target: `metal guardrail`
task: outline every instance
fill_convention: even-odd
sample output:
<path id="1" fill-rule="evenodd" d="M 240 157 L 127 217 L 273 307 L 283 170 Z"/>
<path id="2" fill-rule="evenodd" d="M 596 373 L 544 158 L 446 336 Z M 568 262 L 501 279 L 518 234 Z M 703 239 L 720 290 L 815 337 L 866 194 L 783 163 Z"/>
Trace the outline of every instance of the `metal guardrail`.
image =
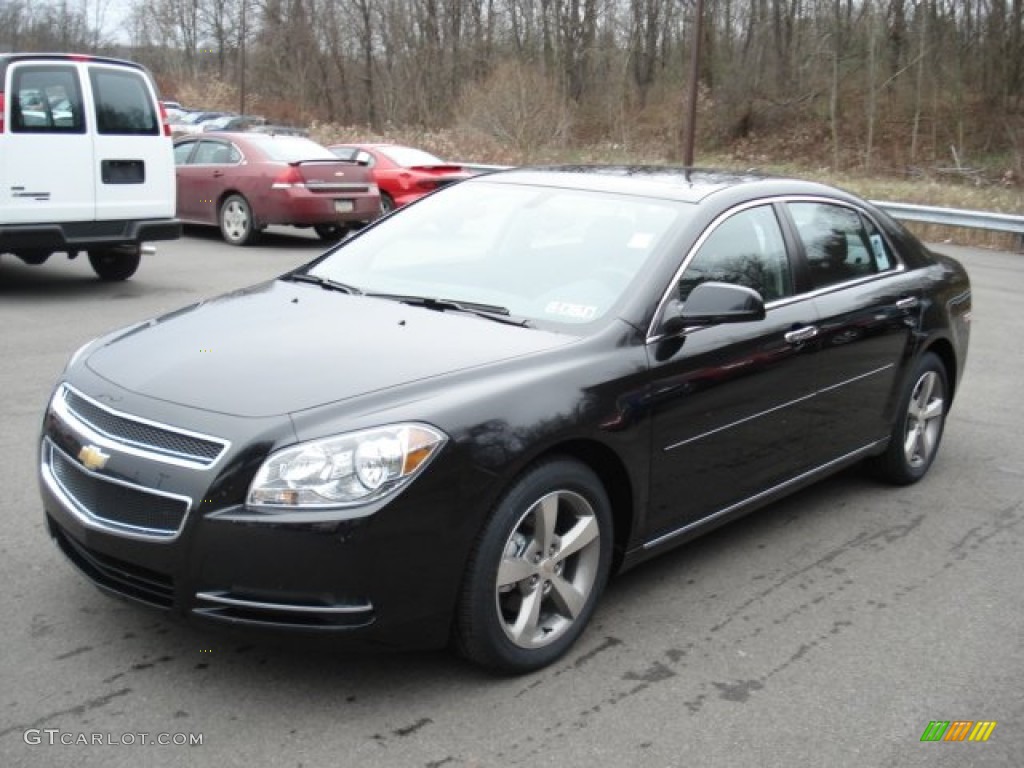
<path id="1" fill-rule="evenodd" d="M 982 229 L 1017 234 L 1020 248 L 1024 250 L 1024 216 L 999 213 L 927 206 L 920 205 L 879 201 L 870 201 L 876 206 L 895 218 L 904 220 L 955 227 Z"/>
<path id="2" fill-rule="evenodd" d="M 514 166 L 480 164 L 476 163 L 466 163 L 458 161 L 450 161 L 453 165 L 457 165 L 468 171 L 481 174 L 510 169 Z"/>
<path id="3" fill-rule="evenodd" d="M 896 219 L 947 226 L 988 230 L 1014 234 L 1018 236 L 1018 247 L 1024 251 L 1024 216 L 990 212 L 938 207 L 882 201 L 870 201 Z M 509 169 L 511 166 L 455 162 L 468 171 L 482 174 Z"/>

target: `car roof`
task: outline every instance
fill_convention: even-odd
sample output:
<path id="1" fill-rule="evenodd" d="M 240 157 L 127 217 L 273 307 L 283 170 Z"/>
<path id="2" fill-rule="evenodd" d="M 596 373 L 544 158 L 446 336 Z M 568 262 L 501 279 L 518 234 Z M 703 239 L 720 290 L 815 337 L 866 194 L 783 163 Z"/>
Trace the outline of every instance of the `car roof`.
<path id="1" fill-rule="evenodd" d="M 475 177 L 475 181 L 572 188 L 623 193 L 697 203 L 711 196 L 723 193 L 738 200 L 781 195 L 826 196 L 863 204 L 861 200 L 843 191 L 823 184 L 784 177 L 776 177 L 754 171 L 741 172 L 725 170 L 662 166 L 593 165 L 568 165 L 515 168 Z"/>
<path id="2" fill-rule="evenodd" d="M 68 61 L 98 63 L 128 67 L 145 73 L 150 74 L 147 68 L 137 62 L 122 59 L 84 54 L 43 52 L 45 53 L 0 53 L 0 92 L 3 92 L 7 69 L 10 64 L 22 61 Z"/>

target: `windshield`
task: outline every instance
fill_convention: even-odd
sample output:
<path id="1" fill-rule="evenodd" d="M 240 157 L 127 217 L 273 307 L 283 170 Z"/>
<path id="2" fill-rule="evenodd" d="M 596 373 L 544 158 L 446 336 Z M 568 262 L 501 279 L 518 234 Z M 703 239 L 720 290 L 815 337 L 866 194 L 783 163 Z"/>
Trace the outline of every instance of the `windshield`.
<path id="1" fill-rule="evenodd" d="M 681 202 L 587 191 L 477 181 L 450 187 L 396 213 L 378 225 L 342 245 L 309 271 L 313 274 L 359 288 L 363 292 L 425 297 L 505 307 L 513 317 L 559 323 L 582 324 L 601 319 L 619 301 L 670 228 L 688 214 L 689 206 Z"/>
<path id="2" fill-rule="evenodd" d="M 249 134 L 247 139 L 260 148 L 270 159 L 287 163 L 315 160 L 326 160 L 337 161 L 338 157 L 324 147 L 307 138 L 292 136 L 278 136 L 254 134 Z"/>

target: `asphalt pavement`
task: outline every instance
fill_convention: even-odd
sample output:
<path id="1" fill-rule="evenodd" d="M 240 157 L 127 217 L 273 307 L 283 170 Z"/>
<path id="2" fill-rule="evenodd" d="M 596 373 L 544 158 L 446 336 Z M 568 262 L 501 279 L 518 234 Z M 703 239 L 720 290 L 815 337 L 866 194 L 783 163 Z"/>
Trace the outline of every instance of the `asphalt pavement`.
<path id="1" fill-rule="evenodd" d="M 885 767 L 1020 766 L 1024 760 L 1024 457 L 1023 255 L 940 246 L 965 262 L 973 281 L 974 305 L 970 359 L 936 462 L 925 481 L 902 490 L 883 486 L 855 468 L 614 579 L 586 635 L 567 658 L 545 670 L 522 678 L 490 678 L 446 652 L 361 655 L 225 634 L 178 623 L 102 594 L 71 568 L 46 535 L 37 488 L 37 436 L 44 406 L 70 352 L 104 331 L 274 276 L 319 254 L 319 242 L 283 229 L 255 248 L 227 247 L 212 231 L 190 230 L 183 240 L 162 244 L 128 283 L 100 284 L 84 259 L 27 267 L 8 255 L 0 263 L 0 647 L 0 767 L 325 766 L 452 768 L 503 766 L 617 767 L 854 766 Z M 921 742 L 930 721 L 996 721 L 988 742 Z"/>

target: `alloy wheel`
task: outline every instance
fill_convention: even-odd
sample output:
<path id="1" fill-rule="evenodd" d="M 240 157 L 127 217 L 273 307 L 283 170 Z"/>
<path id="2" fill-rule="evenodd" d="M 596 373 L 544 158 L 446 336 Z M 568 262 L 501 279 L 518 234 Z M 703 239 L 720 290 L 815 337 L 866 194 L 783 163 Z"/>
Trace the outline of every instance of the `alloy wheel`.
<path id="1" fill-rule="evenodd" d="M 556 491 L 546 495 L 533 504 L 519 520 L 505 544 L 503 557 L 498 566 L 495 588 L 495 601 L 500 623 L 508 639 L 522 649 L 536 649 L 554 642 L 571 627 L 585 606 L 596 582 L 601 553 L 599 524 L 594 509 L 582 495 L 568 491 Z"/>

